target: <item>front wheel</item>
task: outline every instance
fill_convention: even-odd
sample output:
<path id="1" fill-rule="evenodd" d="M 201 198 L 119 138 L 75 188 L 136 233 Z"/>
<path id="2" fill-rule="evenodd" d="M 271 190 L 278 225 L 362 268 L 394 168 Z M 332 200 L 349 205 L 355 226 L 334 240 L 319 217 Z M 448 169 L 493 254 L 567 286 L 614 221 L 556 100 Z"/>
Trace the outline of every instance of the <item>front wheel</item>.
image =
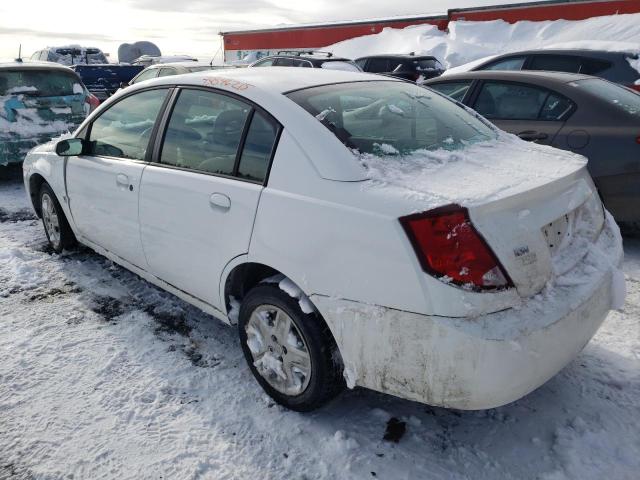
<path id="1" fill-rule="evenodd" d="M 68 223 L 64 213 L 51 187 L 47 184 L 43 182 L 39 195 L 41 216 L 47 238 L 52 249 L 57 253 L 61 253 L 63 249 L 72 248 L 76 243 L 76 239 Z"/>
<path id="2" fill-rule="evenodd" d="M 317 313 L 305 314 L 301 309 L 297 299 L 292 297 L 273 284 L 264 284 L 256 287 L 249 292 L 242 304 L 239 317 L 239 334 L 244 355 L 254 376 L 265 391 L 270 396 L 278 403 L 290 409 L 298 411 L 309 411 L 319 407 L 337 395 L 344 386 L 341 364 L 334 339 L 322 318 Z"/>

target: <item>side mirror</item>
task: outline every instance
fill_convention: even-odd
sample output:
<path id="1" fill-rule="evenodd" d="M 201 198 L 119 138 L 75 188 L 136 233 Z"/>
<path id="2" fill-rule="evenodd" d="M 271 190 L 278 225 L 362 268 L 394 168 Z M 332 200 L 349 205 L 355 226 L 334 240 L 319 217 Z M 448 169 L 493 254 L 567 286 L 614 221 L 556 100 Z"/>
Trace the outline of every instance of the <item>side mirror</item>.
<path id="1" fill-rule="evenodd" d="M 82 154 L 84 149 L 84 141 L 79 138 L 69 138 L 71 139 L 60 140 L 56 145 L 55 150 L 57 155 L 62 157 L 73 156 L 77 156 Z"/>

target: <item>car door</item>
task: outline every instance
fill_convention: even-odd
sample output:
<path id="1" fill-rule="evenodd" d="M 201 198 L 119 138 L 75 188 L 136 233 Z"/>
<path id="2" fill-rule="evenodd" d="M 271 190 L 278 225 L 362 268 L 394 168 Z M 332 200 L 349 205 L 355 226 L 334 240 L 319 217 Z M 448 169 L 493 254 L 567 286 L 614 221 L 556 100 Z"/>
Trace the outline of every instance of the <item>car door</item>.
<path id="1" fill-rule="evenodd" d="M 221 308 L 219 293 L 219 282 L 224 267 L 234 258 L 247 252 L 259 199 L 266 177 L 280 127 L 267 113 L 235 96 L 209 89 L 185 88 L 179 91 L 170 116 L 165 122 L 162 144 L 157 147 L 155 155 L 157 161 L 149 165 L 143 173 L 140 195 L 140 220 L 142 241 L 150 271 L 164 281 L 217 308 Z"/>
<path id="2" fill-rule="evenodd" d="M 142 173 L 146 165 L 147 148 L 155 122 L 167 95 L 168 88 L 141 91 L 123 98 L 103 112 L 91 123 L 85 135 L 86 153 L 76 157 L 69 157 L 66 167 L 66 183 L 72 217 L 80 235 L 117 256 L 140 268 L 145 269 L 146 263 L 140 238 L 138 219 L 138 195 Z"/>
<path id="3" fill-rule="evenodd" d="M 557 134 L 575 107 L 572 101 L 561 95 L 541 87 L 523 83 L 494 80 L 482 82 L 470 102 L 471 107 L 502 129 L 506 131 L 517 135 L 524 140 L 544 144 L 552 144 Z"/>

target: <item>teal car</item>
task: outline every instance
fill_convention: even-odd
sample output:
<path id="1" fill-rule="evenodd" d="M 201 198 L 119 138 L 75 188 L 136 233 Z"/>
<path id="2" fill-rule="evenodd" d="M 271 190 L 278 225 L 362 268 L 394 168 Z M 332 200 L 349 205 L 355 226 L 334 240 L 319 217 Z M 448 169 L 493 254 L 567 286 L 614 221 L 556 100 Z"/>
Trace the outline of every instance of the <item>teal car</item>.
<path id="1" fill-rule="evenodd" d="M 89 93 L 77 74 L 69 68 L 48 62 L 0 63 L 0 167 L 15 163 L 21 163 L 28 151 L 35 146 L 49 141 L 53 138 L 74 130 L 99 103 L 98 99 Z"/>

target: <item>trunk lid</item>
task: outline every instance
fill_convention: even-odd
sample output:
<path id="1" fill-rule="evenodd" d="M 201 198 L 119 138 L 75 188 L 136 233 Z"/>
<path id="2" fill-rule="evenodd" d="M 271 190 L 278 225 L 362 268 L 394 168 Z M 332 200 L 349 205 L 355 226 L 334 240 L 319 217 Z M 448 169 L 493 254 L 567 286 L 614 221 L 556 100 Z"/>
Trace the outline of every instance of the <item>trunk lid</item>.
<path id="1" fill-rule="evenodd" d="M 602 227 L 604 219 L 602 207 L 586 167 L 586 158 L 545 146 L 528 143 L 507 134 L 500 134 L 498 140 L 479 143 L 457 151 L 417 152 L 409 157 L 397 158 L 366 156 L 363 160 L 373 181 L 408 191 L 422 212 L 448 204 L 457 204 L 467 208 L 472 223 L 493 251 L 512 280 L 520 296 L 528 297 L 537 293 L 555 277 L 568 271 L 586 254 L 588 247 Z"/>

